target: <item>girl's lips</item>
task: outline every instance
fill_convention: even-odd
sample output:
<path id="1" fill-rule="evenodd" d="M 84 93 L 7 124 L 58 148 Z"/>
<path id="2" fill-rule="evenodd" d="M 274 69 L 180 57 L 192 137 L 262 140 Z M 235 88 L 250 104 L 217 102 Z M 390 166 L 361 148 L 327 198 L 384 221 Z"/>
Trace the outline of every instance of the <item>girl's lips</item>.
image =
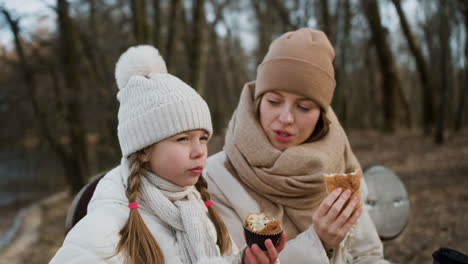
<path id="1" fill-rule="evenodd" d="M 286 142 L 290 141 L 293 137 L 294 136 L 285 131 L 279 130 L 274 130 L 275 137 L 278 141 L 282 142 Z"/>
<path id="2" fill-rule="evenodd" d="M 203 170 L 203 167 L 196 167 L 189 170 L 189 171 L 194 174 L 201 174 Z"/>

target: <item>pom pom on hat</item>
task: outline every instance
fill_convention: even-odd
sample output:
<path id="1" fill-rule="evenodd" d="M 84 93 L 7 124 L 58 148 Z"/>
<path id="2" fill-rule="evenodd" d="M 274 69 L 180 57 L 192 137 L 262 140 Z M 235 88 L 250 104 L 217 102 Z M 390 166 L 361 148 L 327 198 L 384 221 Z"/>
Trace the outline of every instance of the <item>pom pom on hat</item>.
<path id="1" fill-rule="evenodd" d="M 115 72 L 115 76 L 118 88 L 121 89 L 125 87 L 132 76 L 138 75 L 139 76 L 146 76 L 152 73 L 167 73 L 166 65 L 158 50 L 152 46 L 148 45 L 140 45 L 138 46 L 132 47 L 122 54 L 116 64 Z"/>

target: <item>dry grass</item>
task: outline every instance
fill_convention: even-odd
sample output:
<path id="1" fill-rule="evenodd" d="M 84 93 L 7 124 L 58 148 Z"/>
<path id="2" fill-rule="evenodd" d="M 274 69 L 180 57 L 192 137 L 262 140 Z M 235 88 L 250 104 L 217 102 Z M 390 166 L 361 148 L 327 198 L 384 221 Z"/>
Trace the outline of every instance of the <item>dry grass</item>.
<path id="1" fill-rule="evenodd" d="M 356 155 L 364 166 L 374 163 L 380 163 L 393 169 L 401 178 L 407 189 L 411 204 L 411 211 L 409 224 L 404 231 L 397 239 L 384 242 L 385 257 L 396 263 L 432 263 L 432 253 L 440 247 L 452 248 L 467 254 L 468 250 L 468 230 L 464 227 L 468 222 L 468 130 L 465 130 L 455 135 L 451 135 L 443 145 L 435 145 L 432 138 L 422 137 L 418 133 L 402 132 L 396 135 L 384 135 L 374 132 L 356 132 L 350 133 L 350 140 Z"/>

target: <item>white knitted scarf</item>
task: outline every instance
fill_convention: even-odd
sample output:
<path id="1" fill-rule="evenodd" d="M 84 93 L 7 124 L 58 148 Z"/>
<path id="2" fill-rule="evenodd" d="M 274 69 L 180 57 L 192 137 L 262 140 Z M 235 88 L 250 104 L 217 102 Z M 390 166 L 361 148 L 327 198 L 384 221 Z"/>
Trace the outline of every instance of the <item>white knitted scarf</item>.
<path id="1" fill-rule="evenodd" d="M 194 186 L 182 187 L 175 184 L 149 171 L 142 169 L 139 200 L 143 208 L 149 210 L 175 231 L 181 257 L 183 263 L 195 263 L 202 258 L 209 257 L 215 257 L 220 255 L 218 248 L 213 239 L 216 235 L 214 228 L 209 228 L 208 225 L 212 224 L 207 214 L 207 210 L 201 198 L 200 194 Z M 127 170 L 129 166 L 124 166 Z"/>

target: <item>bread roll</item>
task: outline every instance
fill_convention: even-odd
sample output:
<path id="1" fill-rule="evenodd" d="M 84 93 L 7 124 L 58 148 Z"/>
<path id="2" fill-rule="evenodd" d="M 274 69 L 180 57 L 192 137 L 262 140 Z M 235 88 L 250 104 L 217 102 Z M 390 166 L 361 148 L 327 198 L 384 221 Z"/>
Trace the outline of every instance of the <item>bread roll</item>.
<path id="1" fill-rule="evenodd" d="M 357 199 L 356 209 L 361 208 L 360 197 L 360 184 L 361 170 L 357 168 L 354 172 L 341 174 L 324 174 L 323 176 L 327 192 L 330 193 L 337 188 L 342 188 L 343 191 L 347 189 L 351 190 L 351 194 L 350 198 L 354 195 Z M 348 201 L 343 208 L 349 203 L 349 198 Z"/>

